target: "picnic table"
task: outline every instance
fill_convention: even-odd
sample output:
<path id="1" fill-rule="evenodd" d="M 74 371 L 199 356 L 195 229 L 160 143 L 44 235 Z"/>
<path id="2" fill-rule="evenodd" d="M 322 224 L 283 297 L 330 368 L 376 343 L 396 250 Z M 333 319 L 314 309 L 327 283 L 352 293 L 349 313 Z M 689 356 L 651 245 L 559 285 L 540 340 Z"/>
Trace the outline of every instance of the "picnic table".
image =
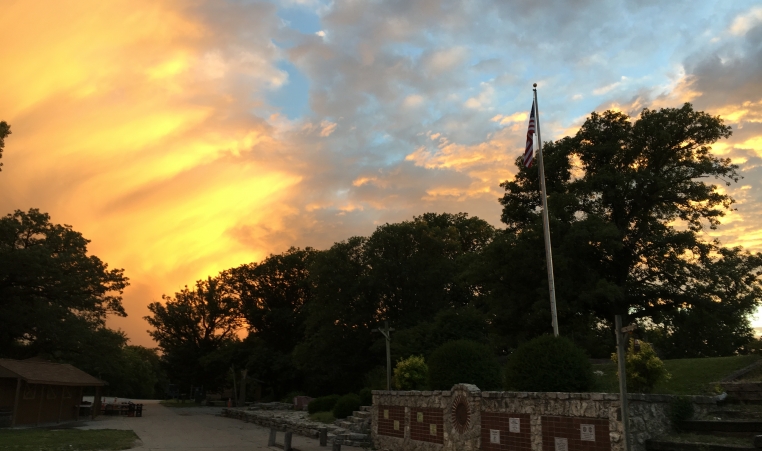
<path id="1" fill-rule="evenodd" d="M 123 402 L 121 403 L 104 403 L 101 407 L 101 413 L 108 416 L 119 416 L 138 417 L 142 417 L 143 404 L 137 404 L 130 402 Z"/>

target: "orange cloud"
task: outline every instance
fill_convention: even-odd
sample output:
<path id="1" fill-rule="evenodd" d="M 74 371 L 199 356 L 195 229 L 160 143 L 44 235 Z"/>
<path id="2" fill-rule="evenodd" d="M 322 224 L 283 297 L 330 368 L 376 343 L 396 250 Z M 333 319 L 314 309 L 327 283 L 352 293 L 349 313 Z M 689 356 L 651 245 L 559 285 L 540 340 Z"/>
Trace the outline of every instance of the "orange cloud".
<path id="1" fill-rule="evenodd" d="M 6 2 L 0 20 L 0 39 L 13 45 L 0 46 L 0 58 L 5 62 L 0 100 L 2 119 L 10 123 L 14 132 L 6 150 L 0 188 L 4 193 L 0 205 L 5 212 L 37 206 L 50 213 L 55 222 L 71 224 L 92 242 L 89 250 L 114 267 L 123 267 L 134 284 L 124 293 L 128 318 L 114 320 L 136 343 L 150 345 L 142 318 L 146 304 L 193 281 L 232 266 L 262 258 L 280 244 L 253 239 L 240 229 L 243 221 L 249 229 L 262 225 L 271 233 L 288 228 L 287 217 L 295 212 L 284 205 L 284 196 L 303 178 L 294 170 L 268 164 L 268 154 L 284 149 L 270 125 L 249 113 L 261 101 L 250 95 L 284 83 L 286 75 L 274 65 L 274 50 L 266 45 L 250 50 L 233 48 L 184 2 L 120 1 L 92 1 L 70 2 Z M 229 75 L 246 76 L 251 85 L 242 97 Z M 329 123 L 321 132 L 327 136 L 333 131 Z"/>

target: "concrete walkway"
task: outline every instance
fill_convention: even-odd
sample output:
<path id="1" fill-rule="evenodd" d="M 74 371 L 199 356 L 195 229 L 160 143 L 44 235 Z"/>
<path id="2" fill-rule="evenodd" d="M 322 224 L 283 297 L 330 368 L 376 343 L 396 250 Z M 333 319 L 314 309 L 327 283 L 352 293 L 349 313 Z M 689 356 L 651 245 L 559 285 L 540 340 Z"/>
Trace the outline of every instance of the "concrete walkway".
<path id="1" fill-rule="evenodd" d="M 281 448 L 266 447 L 270 431 L 260 426 L 238 420 L 217 416 L 221 409 L 212 407 L 166 408 L 154 400 L 140 401 L 132 401 L 144 404 L 143 417 L 109 417 L 101 416 L 94 420 L 88 421 L 77 429 L 114 429 L 133 430 L 141 440 L 134 449 L 143 450 L 174 450 L 187 449 L 197 451 L 217 450 L 228 451 L 276 450 Z M 317 439 L 293 435 L 292 446 L 300 451 L 329 451 L 332 447 L 320 447 Z M 361 450 L 356 447 L 342 446 L 342 450 Z M 284 434 L 279 432 L 277 442 L 282 444 Z"/>

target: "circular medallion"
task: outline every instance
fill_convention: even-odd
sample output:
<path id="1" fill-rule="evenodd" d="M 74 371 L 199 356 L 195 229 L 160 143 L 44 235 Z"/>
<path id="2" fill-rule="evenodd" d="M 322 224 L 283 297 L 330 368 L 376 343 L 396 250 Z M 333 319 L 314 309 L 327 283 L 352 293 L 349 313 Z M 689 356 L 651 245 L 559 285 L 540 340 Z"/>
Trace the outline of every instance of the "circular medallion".
<path id="1" fill-rule="evenodd" d="M 470 428 L 471 416 L 467 398 L 461 394 L 459 394 L 453 400 L 451 408 L 451 418 L 453 427 L 458 433 L 462 434 Z"/>

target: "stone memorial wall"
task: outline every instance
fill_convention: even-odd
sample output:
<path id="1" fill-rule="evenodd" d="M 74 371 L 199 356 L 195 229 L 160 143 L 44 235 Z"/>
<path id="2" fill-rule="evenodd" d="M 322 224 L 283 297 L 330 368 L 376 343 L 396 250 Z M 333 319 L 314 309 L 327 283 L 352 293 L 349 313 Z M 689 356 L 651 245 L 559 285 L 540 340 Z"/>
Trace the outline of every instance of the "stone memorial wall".
<path id="1" fill-rule="evenodd" d="M 379 450 L 432 451 L 623 451 L 623 441 L 619 394 L 582 393 L 482 392 L 474 385 L 460 384 L 447 391 L 373 391 L 372 436 L 374 446 Z M 633 451 L 645 451 L 645 440 L 669 431 L 669 408 L 672 397 L 667 395 L 629 394 L 630 428 Z M 713 397 L 692 397 L 697 416 L 703 414 L 717 402 Z"/>

